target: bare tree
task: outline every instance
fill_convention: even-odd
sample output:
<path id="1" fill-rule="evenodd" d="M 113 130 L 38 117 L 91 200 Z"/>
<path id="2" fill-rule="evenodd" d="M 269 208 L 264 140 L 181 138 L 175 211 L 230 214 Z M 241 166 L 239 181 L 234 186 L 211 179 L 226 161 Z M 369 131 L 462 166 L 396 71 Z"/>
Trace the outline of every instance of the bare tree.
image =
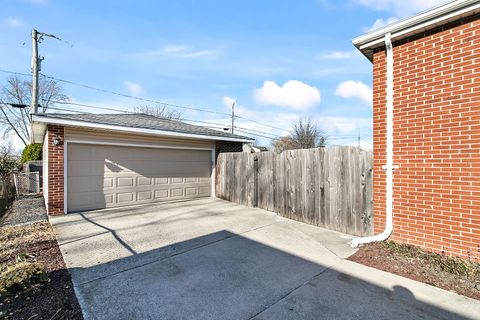
<path id="1" fill-rule="evenodd" d="M 298 149 L 306 149 L 320 147 L 324 147 L 326 144 L 327 138 L 324 133 L 312 119 L 307 117 L 298 120 L 294 123 L 293 128 L 289 135 L 280 138 L 274 141 L 273 144 L 276 152 L 279 153 L 285 150 Z"/>
<path id="2" fill-rule="evenodd" d="M 3 138 L 11 133 L 15 133 L 26 147 L 30 140 L 30 117 L 31 91 L 32 87 L 30 81 L 21 80 L 19 77 L 14 76 L 7 79 L 6 85 L 2 86 L 0 90 L 0 116 L 0 126 L 3 130 Z M 62 102 L 68 101 L 68 96 L 64 94 L 63 89 L 56 81 L 48 79 L 42 79 L 39 84 L 39 96 L 40 106 L 38 111 L 43 113 L 47 111 L 49 107 L 57 101 Z M 25 105 L 28 107 L 22 108 L 14 108 L 8 104 L 13 104 Z"/>
<path id="3" fill-rule="evenodd" d="M 290 134 L 291 139 L 294 141 L 295 145 L 298 149 L 305 149 L 319 147 L 324 147 L 327 139 L 323 131 L 319 129 L 318 124 L 311 120 L 313 119 L 306 117 L 308 118 L 302 118 L 295 122 L 291 133 Z"/>
<path id="4" fill-rule="evenodd" d="M 296 149 L 295 143 L 294 143 L 293 139 L 289 136 L 284 136 L 274 140 L 272 146 L 273 146 L 276 153 L 280 153 L 286 150 Z"/>
<path id="5" fill-rule="evenodd" d="M 178 120 L 180 119 L 182 115 L 179 111 L 167 108 L 166 106 L 150 106 L 147 105 L 143 106 L 135 107 L 134 110 L 135 113 L 139 113 L 146 114 L 154 116 L 161 118 L 174 120 Z"/>

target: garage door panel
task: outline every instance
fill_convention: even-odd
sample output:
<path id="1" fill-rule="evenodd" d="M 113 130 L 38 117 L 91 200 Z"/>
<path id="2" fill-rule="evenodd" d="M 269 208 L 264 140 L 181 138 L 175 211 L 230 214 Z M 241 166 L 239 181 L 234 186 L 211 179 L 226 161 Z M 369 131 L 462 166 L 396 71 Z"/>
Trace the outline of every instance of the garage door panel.
<path id="1" fill-rule="evenodd" d="M 149 186 L 153 185 L 153 182 L 154 178 L 149 178 L 140 176 L 138 177 L 137 178 L 137 186 Z"/>
<path id="2" fill-rule="evenodd" d="M 132 176 L 130 177 L 117 177 L 116 182 L 116 186 L 120 188 L 125 187 L 133 187 L 134 185 L 134 177 Z"/>
<path id="3" fill-rule="evenodd" d="M 143 148 L 112 146 L 69 144 L 67 169 L 68 173 L 68 211 L 78 211 L 112 207 L 143 203 L 210 196 L 211 188 L 210 174 L 211 170 L 211 151 Z"/>
<path id="4" fill-rule="evenodd" d="M 199 186 L 198 189 L 198 195 L 201 196 L 210 196 L 210 186 L 208 185 L 206 186 Z"/>
<path id="5" fill-rule="evenodd" d="M 114 178 L 112 177 L 106 177 L 102 180 L 104 181 L 103 186 L 103 188 L 113 188 L 114 186 Z"/>
<path id="6" fill-rule="evenodd" d="M 105 161 L 73 161 L 69 160 L 70 167 L 68 172 L 70 177 L 81 176 L 90 176 L 103 175 L 104 173 L 109 171 L 104 162 Z"/>
<path id="7" fill-rule="evenodd" d="M 165 177 L 160 177 L 162 178 L 155 178 L 155 184 L 158 185 L 162 185 L 169 184 L 169 178 Z"/>
<path id="8" fill-rule="evenodd" d="M 117 196 L 117 203 L 120 204 L 133 204 L 135 199 L 135 196 L 133 192 L 120 192 L 116 194 Z"/>
<path id="9" fill-rule="evenodd" d="M 173 198 L 183 197 L 184 195 L 184 188 L 173 188 L 171 189 L 170 190 L 170 197 Z"/>
<path id="10" fill-rule="evenodd" d="M 186 187 L 185 190 L 185 195 L 188 196 L 193 196 L 198 194 L 198 188 L 194 187 Z"/>
<path id="11" fill-rule="evenodd" d="M 136 165 L 127 165 L 123 163 L 115 163 L 113 167 L 108 168 L 110 172 L 121 173 L 127 174 L 130 172 L 136 173 L 142 176 L 149 177 L 184 177 L 187 172 L 190 176 L 199 177 L 209 177 L 210 173 L 210 168 L 206 166 L 206 162 L 200 163 L 186 162 L 182 163 L 176 162 L 167 163 L 150 161 L 146 162 L 139 161 Z M 159 163 L 163 163 L 161 167 L 159 167 Z"/>
<path id="12" fill-rule="evenodd" d="M 162 189 L 158 190 L 154 190 L 154 199 L 167 199 L 169 195 L 168 189 Z"/>
<path id="13" fill-rule="evenodd" d="M 108 207 L 115 203 L 114 198 L 115 195 L 112 193 L 88 192 L 82 192 L 80 193 L 76 193 L 74 198 L 69 199 L 69 205 L 77 211 L 87 210 L 91 210 L 103 207 Z"/>
<path id="14" fill-rule="evenodd" d="M 104 184 L 101 179 L 96 179 L 92 180 L 88 177 L 71 177 L 68 182 L 68 189 L 73 191 L 74 192 L 98 191 L 99 191 L 103 190 Z"/>
<path id="15" fill-rule="evenodd" d="M 153 200 L 153 196 L 152 195 L 153 191 L 149 190 L 145 191 L 141 191 L 137 192 L 137 201 L 142 201 Z"/>

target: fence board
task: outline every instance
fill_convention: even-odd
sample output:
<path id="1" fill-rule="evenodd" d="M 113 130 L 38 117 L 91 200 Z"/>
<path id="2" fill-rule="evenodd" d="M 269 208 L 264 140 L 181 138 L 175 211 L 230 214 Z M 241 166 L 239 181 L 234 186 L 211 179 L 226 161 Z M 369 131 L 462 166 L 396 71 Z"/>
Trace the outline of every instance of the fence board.
<path id="1" fill-rule="evenodd" d="M 0 218 L 5 213 L 12 203 L 15 197 L 15 188 L 11 176 L 4 176 L 0 175 Z"/>
<path id="2" fill-rule="evenodd" d="M 278 154 L 267 152 L 254 154 L 246 153 L 223 153 L 218 156 L 217 167 L 216 195 L 221 198 L 249 206 L 257 206 L 288 218 L 354 235 L 372 235 L 372 185 L 372 153 L 353 147 L 331 147 L 305 150 L 291 150 Z"/>

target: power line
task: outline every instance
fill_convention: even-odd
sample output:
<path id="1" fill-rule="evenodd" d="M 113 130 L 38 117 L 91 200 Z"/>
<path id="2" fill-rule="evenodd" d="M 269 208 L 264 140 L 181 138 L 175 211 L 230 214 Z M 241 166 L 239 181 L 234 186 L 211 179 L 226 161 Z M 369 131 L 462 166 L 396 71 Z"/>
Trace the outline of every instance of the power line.
<path id="1" fill-rule="evenodd" d="M 138 97 L 109 90 L 95 87 L 90 85 L 82 84 L 72 81 L 50 76 L 40 73 L 41 76 L 45 78 L 65 83 L 82 87 L 100 92 L 111 94 L 131 99 L 163 105 L 168 106 L 174 108 L 178 108 L 195 111 L 211 113 L 212 114 L 217 114 L 231 117 L 231 114 L 224 112 L 208 110 L 199 108 L 193 107 L 182 106 L 178 105 L 157 100 Z M 241 116 L 235 115 L 236 118 L 251 122 L 267 127 L 284 132 L 288 131 L 288 130 L 267 124 L 251 119 Z M 17 75 L 26 76 L 31 76 L 31 74 L 16 72 L 3 69 L 0 69 L 0 72 Z M 116 110 L 118 111 L 125 112 L 125 110 Z"/>
<path id="2" fill-rule="evenodd" d="M 58 78 L 41 74 L 44 77 L 53 80 L 86 88 L 97 91 L 111 94 L 131 99 L 159 104 L 174 108 L 178 108 L 221 115 L 232 116 L 229 113 L 209 110 L 193 107 L 182 106 L 164 102 L 156 100 L 137 97 L 113 91 L 94 87 L 89 85 L 77 83 L 72 81 Z M 134 112 L 120 109 L 96 106 L 79 103 L 58 101 L 52 101 L 52 103 L 77 106 L 82 107 L 110 111 L 126 113 L 132 113 Z M 290 130 L 266 124 L 262 122 L 237 115 L 235 115 L 235 118 L 242 119 L 246 121 L 258 124 L 262 126 L 281 131 L 282 132 L 288 132 Z M 182 119 L 182 120 L 186 121 L 218 125 L 219 126 L 225 127 L 228 125 L 217 123 L 196 120 Z M 30 74 L 0 69 L 0 72 L 17 75 L 26 76 L 30 77 Z M 328 137 L 328 139 L 337 140 L 351 138 L 357 138 L 357 136 L 344 136 Z M 254 132 L 260 133 L 264 135 L 269 133 L 257 130 L 244 128 L 235 126 L 237 128 Z M 63 110 L 72 112 L 74 110 Z"/>
<path id="3" fill-rule="evenodd" d="M 238 116 L 237 114 L 236 118 L 242 119 L 248 121 L 259 124 L 264 126 L 269 127 L 273 129 L 279 130 L 284 132 L 288 132 L 288 130 L 286 129 L 281 128 L 273 126 L 259 122 L 255 120 L 249 119 L 242 116 Z"/>
<path id="4" fill-rule="evenodd" d="M 0 72 L 10 74 L 25 76 L 31 77 L 31 74 L 24 73 L 11 71 L 3 69 L 0 69 Z"/>
<path id="5" fill-rule="evenodd" d="M 87 108 L 103 110 L 107 111 L 120 112 L 129 114 L 133 114 L 136 112 L 121 109 L 117 108 L 112 108 L 97 106 L 86 104 L 73 102 L 59 101 L 51 101 L 51 103 L 76 106 Z M 277 139 L 281 137 L 267 132 L 243 127 L 235 126 L 235 128 L 244 133 L 251 134 L 253 135 L 270 139 Z M 222 123 L 189 119 L 185 118 L 181 118 L 180 120 L 190 122 L 206 124 L 219 126 L 223 129 L 228 127 L 228 125 Z M 328 137 L 328 140 L 344 140 L 357 137 L 352 135 L 347 135 L 343 136 Z M 60 110 L 64 111 L 75 112 L 75 110 L 61 109 L 59 108 L 49 107 L 49 109 L 56 110 Z M 77 111 L 83 113 L 89 113 L 87 112 Z"/>
<path id="6" fill-rule="evenodd" d="M 51 101 L 51 103 L 66 105 L 78 106 L 87 108 L 104 110 L 107 111 L 121 112 L 130 114 L 134 114 L 137 112 L 132 111 L 124 110 L 116 108 L 112 108 L 96 106 L 80 103 L 61 101 Z M 181 120 L 185 121 L 201 123 L 217 125 L 222 127 L 227 127 L 225 124 L 213 122 L 196 120 L 181 118 Z M 49 109 L 53 109 L 55 108 L 49 107 Z M 73 110 L 65 110 L 68 111 L 75 111 Z"/>
<path id="7" fill-rule="evenodd" d="M 66 109 L 60 108 L 49 106 L 48 105 L 48 110 L 52 110 L 65 111 L 74 113 L 89 114 L 93 114 L 89 112 L 88 112 L 73 110 Z"/>
<path id="8" fill-rule="evenodd" d="M 231 117 L 231 114 L 224 112 L 215 111 L 209 110 L 193 107 L 182 106 L 161 101 L 150 99 L 138 97 L 105 89 L 103 89 L 84 84 L 77 83 L 72 81 L 58 78 L 52 76 L 48 76 L 42 73 L 41 75 L 46 78 L 74 85 L 101 92 L 115 95 L 131 99 L 159 104 L 175 108 L 179 108 L 196 111 L 223 115 Z M 282 128 L 276 127 L 251 119 L 242 116 L 236 115 L 234 117 L 241 119 L 252 122 L 281 131 L 288 131 Z"/>
<path id="9" fill-rule="evenodd" d="M 96 106 L 80 103 L 64 101 L 51 101 L 51 103 L 66 105 L 78 106 L 87 108 L 104 110 L 107 111 L 121 112 L 126 113 L 134 113 L 133 111 L 129 111 L 115 108 L 111 108 L 105 107 Z"/>
<path id="10" fill-rule="evenodd" d="M 219 114 L 229 116 L 231 115 L 228 113 L 222 112 L 209 110 L 193 107 L 182 106 L 156 100 L 138 97 L 109 90 L 95 87 L 88 85 L 78 83 L 68 80 L 58 78 L 46 75 L 42 73 L 41 75 L 46 78 L 57 81 L 86 88 L 88 89 L 111 94 L 131 99 L 147 102 L 163 105 L 175 108 L 178 108 L 190 110 L 215 114 Z"/>
<path id="11" fill-rule="evenodd" d="M 271 135 L 271 133 L 258 130 L 254 129 L 247 128 L 238 126 L 235 126 L 236 129 L 241 129 L 250 131 L 255 132 L 262 134 Z"/>
<path id="12" fill-rule="evenodd" d="M 274 140 L 278 138 L 274 137 L 258 134 L 251 132 L 250 132 L 240 129 L 239 130 L 237 126 L 236 128 L 238 129 L 236 130 L 245 134 L 249 134 L 255 136 L 266 138 L 272 140 Z"/>

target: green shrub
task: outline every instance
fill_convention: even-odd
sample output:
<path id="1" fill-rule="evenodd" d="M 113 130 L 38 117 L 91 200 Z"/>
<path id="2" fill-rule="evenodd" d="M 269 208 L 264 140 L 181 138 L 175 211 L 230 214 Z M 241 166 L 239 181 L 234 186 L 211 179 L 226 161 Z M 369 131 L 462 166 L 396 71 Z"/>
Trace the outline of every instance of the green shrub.
<path id="1" fill-rule="evenodd" d="M 9 173 L 13 170 L 18 168 L 19 165 L 17 160 L 11 157 L 2 157 L 4 158 L 0 158 L 0 177 Z"/>
<path id="2" fill-rule="evenodd" d="M 37 283 L 48 280 L 45 269 L 43 265 L 39 263 L 35 262 L 21 262 L 6 268 L 0 274 L 0 297 L 16 293 L 27 289 L 31 286 Z"/>
<path id="3" fill-rule="evenodd" d="M 29 161 L 38 160 L 42 160 L 42 144 L 35 143 L 27 146 L 25 148 L 22 153 L 21 159 L 21 163 L 25 163 Z"/>

